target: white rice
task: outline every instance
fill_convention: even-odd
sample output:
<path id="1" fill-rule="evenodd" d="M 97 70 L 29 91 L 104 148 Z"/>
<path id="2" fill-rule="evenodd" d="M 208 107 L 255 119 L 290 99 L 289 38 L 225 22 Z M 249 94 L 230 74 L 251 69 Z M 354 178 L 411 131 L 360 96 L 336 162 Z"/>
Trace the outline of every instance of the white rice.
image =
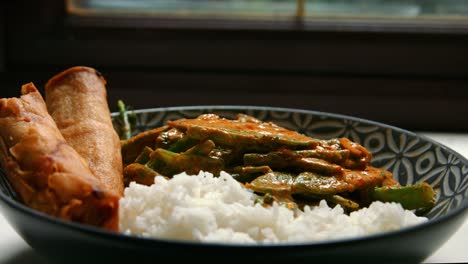
<path id="1" fill-rule="evenodd" d="M 303 211 L 295 212 L 277 204 L 268 207 L 264 207 L 255 203 L 256 195 L 251 191 L 243 187 L 227 173 L 222 172 L 218 178 L 209 173 L 202 172 L 192 177 L 184 173 L 176 175 L 170 180 L 157 176 L 154 185 L 148 186 L 132 183 L 125 190 L 124 198 L 120 199 L 120 231 L 127 234 L 148 237 L 201 241 L 236 243 L 275 243 L 309 241 L 314 241 L 368 235 L 376 233 L 394 230 L 424 222 L 427 218 L 417 216 L 411 211 L 403 209 L 400 204 L 375 202 L 368 207 L 347 215 L 339 205 L 331 209 L 325 201 L 321 201 L 319 206 L 307 207 Z"/>

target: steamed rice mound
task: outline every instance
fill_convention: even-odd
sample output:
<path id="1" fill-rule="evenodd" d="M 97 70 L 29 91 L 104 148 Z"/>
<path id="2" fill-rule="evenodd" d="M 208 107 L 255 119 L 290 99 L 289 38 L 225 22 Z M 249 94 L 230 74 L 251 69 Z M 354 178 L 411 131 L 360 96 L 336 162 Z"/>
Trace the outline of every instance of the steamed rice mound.
<path id="1" fill-rule="evenodd" d="M 126 234 L 147 237 L 199 241 L 260 244 L 325 240 L 366 235 L 398 229 L 427 221 L 426 217 L 418 217 L 411 211 L 403 209 L 400 204 L 375 202 L 368 207 L 347 215 L 339 205 L 331 209 L 324 200 L 316 207 L 305 207 L 303 211 L 294 211 L 275 203 L 271 206 L 265 207 L 255 202 L 257 195 L 244 187 L 231 176 L 223 171 L 218 178 L 207 172 L 201 172 L 192 176 L 183 173 L 176 175 L 170 180 L 160 176 L 155 177 L 155 184 L 147 186 L 132 182 L 125 190 L 124 196 L 120 201 L 119 215 L 120 231 Z"/>

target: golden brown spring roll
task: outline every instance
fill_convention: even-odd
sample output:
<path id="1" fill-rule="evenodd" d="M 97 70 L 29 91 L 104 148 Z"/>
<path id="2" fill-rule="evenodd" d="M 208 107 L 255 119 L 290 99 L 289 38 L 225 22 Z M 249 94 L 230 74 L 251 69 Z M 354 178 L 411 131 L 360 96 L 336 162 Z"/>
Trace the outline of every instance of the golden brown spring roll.
<path id="1" fill-rule="evenodd" d="M 67 142 L 87 161 L 93 174 L 97 176 L 108 189 L 116 191 L 119 195 L 123 195 L 124 184 L 123 179 L 123 166 L 122 161 L 120 139 L 112 124 L 107 98 L 106 83 L 105 79 L 93 68 L 77 66 L 68 69 L 52 77 L 46 84 L 45 88 L 47 108 Z"/>
<path id="2" fill-rule="evenodd" d="M 94 176 L 83 159 L 66 141 L 58 129 L 52 118 L 47 111 L 43 98 L 33 84 L 29 83 L 22 87 L 20 98 L 0 98 L 0 162 L 13 188 L 26 205 L 41 212 L 64 219 L 106 228 L 110 230 L 118 230 L 118 208 L 119 196 L 112 192 L 106 190 L 100 180 Z"/>

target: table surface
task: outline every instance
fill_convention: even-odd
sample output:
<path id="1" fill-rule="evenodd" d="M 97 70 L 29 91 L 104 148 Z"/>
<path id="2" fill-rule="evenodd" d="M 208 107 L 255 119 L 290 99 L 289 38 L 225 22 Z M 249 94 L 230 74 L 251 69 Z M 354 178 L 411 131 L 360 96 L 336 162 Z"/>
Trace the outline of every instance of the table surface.
<path id="1" fill-rule="evenodd" d="M 48 261 L 38 256 L 30 246 L 18 235 L 0 213 L 0 264 L 28 263 L 33 264 L 39 264 L 48 263 Z M 468 263 L 468 251 L 466 246 L 468 242 L 468 218 L 464 223 L 451 238 L 444 243 L 441 247 L 424 261 L 424 263 Z M 468 133 L 441 133 L 419 132 L 453 149 L 468 158 Z"/>

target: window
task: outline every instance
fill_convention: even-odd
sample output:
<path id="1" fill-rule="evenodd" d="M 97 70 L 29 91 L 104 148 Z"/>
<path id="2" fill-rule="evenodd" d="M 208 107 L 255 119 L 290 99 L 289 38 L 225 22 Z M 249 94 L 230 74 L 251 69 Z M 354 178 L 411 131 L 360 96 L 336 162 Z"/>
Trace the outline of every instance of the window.
<path id="1" fill-rule="evenodd" d="M 202 18 L 209 19 L 227 20 L 231 19 L 263 21 L 267 20 L 272 21 L 300 21 L 306 23 L 311 20 L 318 19 L 327 19 L 335 21 L 346 19 L 357 20 L 368 20 L 379 21 L 386 20 L 396 22 L 415 22 L 448 21 L 454 24 L 458 22 L 466 22 L 468 18 L 468 0 L 447 0 L 443 1 L 437 0 L 135 0 L 118 0 L 114 1 L 102 0 L 67 0 L 67 9 L 70 14 L 81 16 L 93 15 L 102 16 L 132 16 L 160 18 L 193 19 L 198 19 Z"/>
<path id="2" fill-rule="evenodd" d="M 263 17 L 289 17 L 299 15 L 311 17 L 352 17 L 419 18 L 449 18 L 464 19 L 468 14 L 468 0 L 447 0 L 443 1 L 437 0 L 117 0 L 113 1 L 103 0 L 68 0 L 67 4 L 71 13 L 88 12 L 102 13 L 141 14 L 155 16 L 171 15 L 176 16 L 185 16 L 189 15 L 200 16 Z"/>
<path id="3" fill-rule="evenodd" d="M 0 47 L 5 55 L 0 57 L 4 87 L 11 87 L 11 95 L 16 95 L 18 84 L 28 81 L 35 81 L 39 87 L 54 73 L 72 65 L 90 65 L 102 71 L 110 87 L 109 97 L 111 104 L 121 97 L 136 108 L 178 105 L 209 104 L 249 104 L 301 108 L 353 115 L 416 130 L 467 130 L 468 103 L 468 0 L 331 0 L 327 1 L 311 0 L 152 0 L 43 0 L 30 2 L 10 1 L 2 6 L 4 16 L 0 16 Z"/>

